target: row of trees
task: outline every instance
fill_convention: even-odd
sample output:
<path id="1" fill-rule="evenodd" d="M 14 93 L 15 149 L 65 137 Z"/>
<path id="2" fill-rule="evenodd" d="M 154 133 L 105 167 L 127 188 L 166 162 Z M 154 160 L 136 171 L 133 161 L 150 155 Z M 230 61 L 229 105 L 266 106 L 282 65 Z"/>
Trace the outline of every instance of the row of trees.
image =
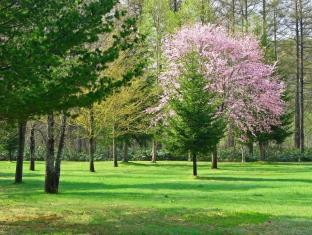
<path id="1" fill-rule="evenodd" d="M 47 115 L 46 164 L 45 191 L 49 193 L 54 193 L 58 191 L 58 184 L 60 172 L 60 163 L 64 142 L 66 123 L 66 119 L 69 109 L 76 107 L 87 107 L 104 98 L 114 90 L 122 85 L 139 73 L 140 66 L 129 67 L 120 77 L 114 77 L 104 72 L 110 64 L 119 58 L 121 51 L 131 51 L 133 47 L 139 40 L 136 33 L 135 20 L 126 16 L 124 11 L 118 8 L 117 1 L 111 0 L 89 1 L 30 1 L 2 1 L 0 19 L 2 28 L 1 37 L 1 79 L 0 87 L 1 93 L 0 116 L 3 121 L 18 124 L 18 149 L 15 182 L 22 183 L 23 165 L 26 125 L 27 121 L 37 116 Z M 57 112 L 62 113 L 62 131 L 56 157 L 54 147 L 54 117 Z"/>
<path id="2" fill-rule="evenodd" d="M 1 138 L 11 157 L 14 147 L 18 145 L 16 176 L 16 183 L 22 181 L 26 126 L 28 122 L 31 165 L 34 170 L 35 149 L 45 144 L 46 174 L 46 192 L 57 192 L 63 150 L 74 141 L 66 139 L 66 135 L 76 138 L 79 152 L 83 142 L 88 153 L 91 172 L 95 171 L 94 158 L 96 151 L 104 151 L 100 148 L 110 145 L 114 166 L 118 166 L 116 154 L 116 143 L 122 142 L 126 157 L 133 138 L 139 142 L 151 142 L 152 161 L 156 162 L 157 149 L 161 147 L 180 154 L 193 154 L 195 176 L 196 174 L 196 155 L 212 153 L 212 167 L 217 168 L 217 151 L 221 141 L 231 148 L 237 144 L 247 146 L 252 156 L 254 143 L 259 143 L 261 161 L 270 142 L 281 144 L 291 133 L 292 124 L 300 140 L 296 139 L 296 146 L 304 150 L 304 116 L 303 107 L 307 62 L 304 44 L 309 42 L 308 11 L 310 4 L 304 0 L 284 1 L 246 0 L 242 1 L 206 0 L 130 0 L 118 4 L 115 0 L 69 1 L 53 1 L 45 2 L 30 0 L 22 2 L 2 1 L 0 17 L 1 26 L 0 120 L 3 124 Z M 287 65 L 293 60 L 298 62 L 297 69 Z M 287 50 L 299 52 L 295 60 Z M 279 78 L 283 79 L 290 89 L 286 90 Z M 294 126 L 292 109 L 296 110 L 296 121 Z M 298 79 L 293 88 L 294 74 Z M 297 31 L 295 43 L 291 40 Z M 277 59 L 277 66 L 271 66 Z M 14 129 L 18 126 L 18 136 Z"/>

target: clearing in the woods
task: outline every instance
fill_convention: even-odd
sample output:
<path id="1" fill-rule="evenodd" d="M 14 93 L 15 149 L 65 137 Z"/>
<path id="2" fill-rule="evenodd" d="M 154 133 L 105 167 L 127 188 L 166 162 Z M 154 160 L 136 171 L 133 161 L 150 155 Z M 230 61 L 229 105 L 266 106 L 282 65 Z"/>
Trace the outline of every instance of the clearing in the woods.
<path id="1" fill-rule="evenodd" d="M 199 162 L 199 178 L 192 177 L 192 167 L 190 162 L 159 162 L 155 164 L 144 162 L 123 163 L 117 168 L 112 167 L 112 162 L 96 162 L 96 173 L 89 173 L 87 162 L 62 162 L 62 178 L 59 195 L 48 195 L 43 192 L 44 174 L 44 162 L 37 162 L 37 168 L 36 172 L 30 172 L 25 164 L 24 184 L 18 185 L 13 184 L 15 163 L 5 162 L 0 162 L 0 234 L 14 233 L 33 234 L 43 233 L 54 234 L 246 234 L 312 234 L 312 164 L 304 164 L 220 163 L 218 170 L 211 170 L 209 163 Z"/>

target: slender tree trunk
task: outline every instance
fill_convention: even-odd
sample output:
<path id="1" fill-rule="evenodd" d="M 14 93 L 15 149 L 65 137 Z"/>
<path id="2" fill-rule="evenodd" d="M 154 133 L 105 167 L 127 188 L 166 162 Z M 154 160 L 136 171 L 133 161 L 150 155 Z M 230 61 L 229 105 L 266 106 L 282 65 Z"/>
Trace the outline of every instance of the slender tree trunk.
<path id="1" fill-rule="evenodd" d="M 232 129 L 231 125 L 228 130 L 228 132 L 226 146 L 230 148 L 234 147 L 234 134 L 232 130 Z"/>
<path id="2" fill-rule="evenodd" d="M 124 153 L 123 162 L 128 162 L 128 144 L 126 140 L 124 140 L 123 144 L 124 146 L 123 147 Z"/>
<path id="3" fill-rule="evenodd" d="M 89 150 L 90 164 L 89 168 L 90 172 L 95 172 L 94 161 L 95 145 L 94 128 L 94 116 L 92 106 L 90 109 L 89 119 L 90 127 Z"/>
<path id="4" fill-rule="evenodd" d="M 218 158 L 217 147 L 215 147 L 212 153 L 212 160 L 211 169 L 217 169 L 218 167 Z"/>
<path id="5" fill-rule="evenodd" d="M 254 154 L 254 149 L 253 142 L 252 142 L 248 144 L 248 145 L 249 154 L 252 158 Z"/>
<path id="6" fill-rule="evenodd" d="M 304 28 L 303 21 L 303 7 L 302 0 L 299 0 L 299 12 L 300 18 L 299 16 L 300 34 L 300 82 L 300 108 L 300 151 L 302 155 L 304 152 L 304 37 L 303 26 Z"/>
<path id="7" fill-rule="evenodd" d="M 30 169 L 31 171 L 35 171 L 35 128 L 34 123 L 31 128 L 30 135 L 30 146 L 29 144 L 30 152 Z"/>
<path id="8" fill-rule="evenodd" d="M 157 155 L 157 142 L 154 138 L 152 141 L 152 163 L 156 163 Z"/>
<path id="9" fill-rule="evenodd" d="M 259 159 L 260 161 L 264 161 L 265 159 L 265 143 L 261 142 L 259 142 Z"/>
<path id="10" fill-rule="evenodd" d="M 235 31 L 235 0 L 232 0 L 232 7 L 231 5 L 232 11 L 232 32 L 234 35 Z"/>
<path id="11" fill-rule="evenodd" d="M 178 12 L 178 0 L 173 0 L 173 10 L 174 12 Z"/>
<path id="12" fill-rule="evenodd" d="M 276 7 L 277 8 L 275 4 L 273 12 L 273 28 L 274 44 L 274 57 L 276 61 L 278 59 L 277 52 L 277 11 Z"/>
<path id="13" fill-rule="evenodd" d="M 61 162 L 63 154 L 65 142 L 66 133 L 67 119 L 66 115 L 63 112 L 62 117 L 62 119 L 60 136 L 58 148 L 58 150 L 55 162 L 55 179 L 57 191 L 58 191 L 60 178 L 61 168 Z"/>
<path id="14" fill-rule="evenodd" d="M 245 147 L 241 146 L 241 150 L 242 156 L 241 162 L 244 163 L 246 162 L 245 155 L 244 148 Z"/>
<path id="15" fill-rule="evenodd" d="M 248 33 L 249 29 L 248 14 L 248 0 L 244 0 L 245 2 L 245 6 L 244 4 L 245 8 L 245 32 Z"/>
<path id="16" fill-rule="evenodd" d="M 54 151 L 54 141 L 55 143 L 54 136 L 54 117 L 53 113 L 48 115 L 48 119 L 47 138 L 46 161 L 45 183 L 45 192 L 48 193 L 57 193 L 58 191 L 57 186 L 56 188 L 55 173 L 55 168 L 54 164 L 55 160 Z"/>
<path id="17" fill-rule="evenodd" d="M 20 121 L 18 124 L 18 132 L 19 138 L 18 149 L 18 153 L 16 163 L 15 184 L 16 183 L 22 183 L 23 171 L 23 162 L 24 156 L 25 140 L 26 128 L 27 122 L 25 121 Z"/>
<path id="18" fill-rule="evenodd" d="M 10 148 L 8 151 L 9 160 L 11 163 L 12 159 L 12 150 Z"/>
<path id="19" fill-rule="evenodd" d="M 80 136 L 79 136 L 77 140 L 77 152 L 80 153 L 82 152 L 82 140 Z"/>
<path id="20" fill-rule="evenodd" d="M 197 176 L 197 157 L 195 153 L 192 153 L 193 167 L 193 176 Z"/>
<path id="21" fill-rule="evenodd" d="M 116 151 L 116 145 L 115 141 L 116 143 L 115 134 L 115 126 L 113 126 L 113 140 L 112 149 L 113 161 L 114 167 L 118 167 L 118 163 Z"/>
<path id="22" fill-rule="evenodd" d="M 262 6 L 263 4 L 262 8 L 263 24 L 263 34 L 266 35 L 267 33 L 267 21 L 266 17 L 267 19 L 266 8 L 266 0 L 262 0 Z"/>
<path id="23" fill-rule="evenodd" d="M 192 161 L 191 151 L 189 149 L 188 154 L 188 161 Z"/>
<path id="24" fill-rule="evenodd" d="M 296 87 L 295 106 L 295 137 L 294 135 L 295 141 L 295 146 L 296 148 L 300 148 L 300 44 L 299 25 L 298 0 L 295 0 L 295 13 L 296 29 L 295 27 L 296 35 Z"/>

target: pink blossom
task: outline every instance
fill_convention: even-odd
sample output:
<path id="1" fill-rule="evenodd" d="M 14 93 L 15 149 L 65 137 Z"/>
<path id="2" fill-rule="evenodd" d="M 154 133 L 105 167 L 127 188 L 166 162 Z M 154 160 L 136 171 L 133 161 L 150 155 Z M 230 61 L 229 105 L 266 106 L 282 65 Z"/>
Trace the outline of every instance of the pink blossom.
<path id="1" fill-rule="evenodd" d="M 251 36 L 232 36 L 228 34 L 224 28 L 211 25 L 196 24 L 191 26 L 186 26 L 182 28 L 175 34 L 167 38 L 164 43 L 164 53 L 167 60 L 167 67 L 160 77 L 160 84 L 163 89 L 163 93 L 158 110 L 162 109 L 167 103 L 170 97 L 176 95 L 176 91 L 179 87 L 178 78 L 182 70 L 185 56 L 192 52 L 198 53 L 202 67 L 202 72 L 207 81 L 207 88 L 219 93 L 223 98 L 224 107 L 221 114 L 237 127 L 245 132 L 249 131 L 253 133 L 261 131 L 270 131 L 271 126 L 279 124 L 280 117 L 284 111 L 284 104 L 281 98 L 284 88 L 284 84 L 274 75 L 275 69 L 275 65 L 268 65 L 263 62 L 263 54 L 257 40 Z"/>

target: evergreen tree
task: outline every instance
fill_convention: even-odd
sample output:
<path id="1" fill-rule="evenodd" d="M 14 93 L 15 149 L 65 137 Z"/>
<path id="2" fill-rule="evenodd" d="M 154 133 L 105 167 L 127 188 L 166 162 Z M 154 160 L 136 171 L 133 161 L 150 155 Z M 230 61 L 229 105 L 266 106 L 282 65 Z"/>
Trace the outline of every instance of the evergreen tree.
<path id="1" fill-rule="evenodd" d="M 195 57 L 191 56 L 191 60 L 187 60 L 186 66 L 178 81 L 179 83 L 176 96 L 172 97 L 169 102 L 170 110 L 174 112 L 174 114 L 169 114 L 167 134 L 169 148 L 181 151 L 185 153 L 189 151 L 191 152 L 193 160 L 193 175 L 197 176 L 197 155 L 200 153 L 205 154 L 214 150 L 215 147 L 223 135 L 225 126 L 222 118 L 218 116 L 218 107 L 220 107 L 220 100 L 217 95 L 211 92 L 207 88 L 207 81 L 199 71 L 199 65 Z"/>

